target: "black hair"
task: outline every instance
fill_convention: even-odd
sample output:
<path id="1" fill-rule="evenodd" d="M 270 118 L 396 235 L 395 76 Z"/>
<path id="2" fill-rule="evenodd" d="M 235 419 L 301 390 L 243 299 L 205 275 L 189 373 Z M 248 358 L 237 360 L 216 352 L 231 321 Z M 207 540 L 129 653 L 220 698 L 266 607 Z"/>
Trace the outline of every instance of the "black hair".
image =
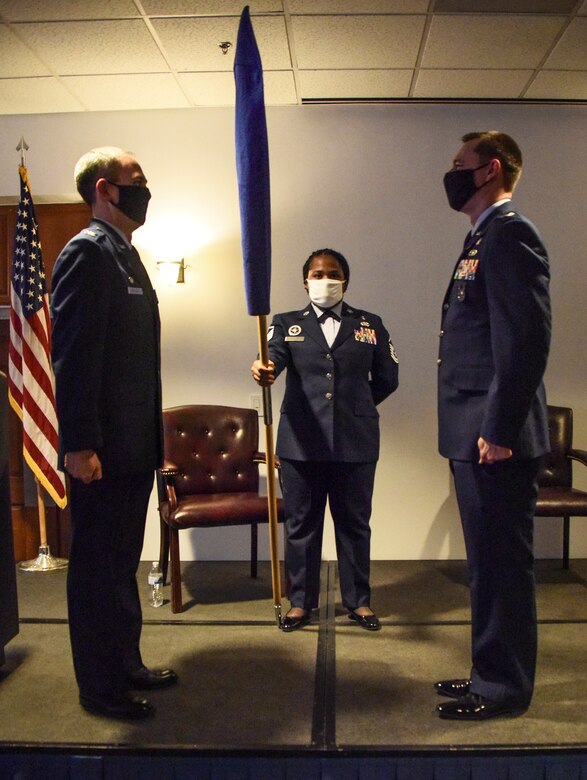
<path id="1" fill-rule="evenodd" d="M 349 265 L 345 257 L 339 252 L 333 249 L 327 248 L 326 248 L 313 251 L 304 264 L 303 269 L 303 280 L 305 281 L 311 266 L 312 262 L 316 257 L 324 255 L 334 258 L 339 264 L 343 272 L 345 280 L 348 286 L 350 275 L 350 270 Z"/>

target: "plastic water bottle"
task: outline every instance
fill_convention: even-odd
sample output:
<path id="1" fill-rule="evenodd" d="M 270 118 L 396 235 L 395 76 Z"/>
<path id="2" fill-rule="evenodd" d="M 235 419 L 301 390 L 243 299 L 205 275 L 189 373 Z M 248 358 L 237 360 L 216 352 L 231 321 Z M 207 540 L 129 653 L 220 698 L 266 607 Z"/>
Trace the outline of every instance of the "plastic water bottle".
<path id="1" fill-rule="evenodd" d="M 150 590 L 150 596 L 149 603 L 154 607 L 160 607 L 163 603 L 163 575 L 160 567 L 158 561 L 153 561 L 148 577 L 148 583 Z"/>

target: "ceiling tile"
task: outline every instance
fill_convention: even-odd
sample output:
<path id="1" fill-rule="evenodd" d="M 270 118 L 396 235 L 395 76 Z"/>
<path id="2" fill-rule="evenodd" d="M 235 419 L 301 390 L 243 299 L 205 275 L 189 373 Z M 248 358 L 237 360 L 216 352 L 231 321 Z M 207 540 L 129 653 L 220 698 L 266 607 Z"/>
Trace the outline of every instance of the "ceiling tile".
<path id="1" fill-rule="evenodd" d="M 414 67 L 418 52 L 420 38 L 424 25 L 424 17 L 420 16 L 296 16 L 292 17 L 297 63 L 301 69 L 354 69 L 409 68 Z"/>
<path id="2" fill-rule="evenodd" d="M 333 99 L 372 98 L 395 98 L 408 96 L 413 72 L 412 68 L 404 70 L 372 70 L 352 71 L 304 70 L 299 73 L 301 88 L 302 99 L 322 99 L 329 98 Z"/>
<path id="3" fill-rule="evenodd" d="M 433 18 L 422 62 L 422 68 L 503 68 L 508 69 L 537 67 L 560 30 L 564 21 L 563 17 L 489 16 L 448 16 Z"/>
<path id="4" fill-rule="evenodd" d="M 177 71 L 220 71 L 233 69 L 239 19 L 235 17 L 215 17 L 192 19 L 168 19 L 154 20 L 153 25 L 164 47 L 170 62 Z M 289 49 L 283 17 L 258 17 L 253 20 L 254 30 L 264 69 L 273 70 L 291 68 Z M 233 45 L 225 56 L 217 45 L 223 41 L 230 41 Z"/>
<path id="5" fill-rule="evenodd" d="M 207 73 L 178 73 L 178 78 L 193 104 L 197 106 L 230 106 L 235 104 L 235 86 L 233 74 L 229 72 L 211 72 Z"/>
<path id="6" fill-rule="evenodd" d="M 133 74 L 125 75 L 74 76 L 63 77 L 63 81 L 90 111 L 119 110 L 154 109 L 189 107 L 189 102 L 171 74 Z"/>
<path id="7" fill-rule="evenodd" d="M 587 15 L 587 0 L 585 0 L 583 4 L 578 12 L 579 15 Z"/>
<path id="8" fill-rule="evenodd" d="M 572 12 L 576 4 L 576 0 L 436 0 L 434 7 L 435 13 L 450 12 L 470 13 L 540 14 L 566 14 Z"/>
<path id="9" fill-rule="evenodd" d="M 207 15 L 222 16 L 227 15 L 240 16 L 245 4 L 249 5 L 251 15 L 262 13 L 283 12 L 283 0 L 251 0 L 247 3 L 243 0 L 143 0 L 142 4 L 147 14 L 164 16 L 183 15 L 188 16 Z"/>
<path id="10" fill-rule="evenodd" d="M 267 105 L 293 105 L 298 103 L 293 72 L 291 71 L 274 71 L 264 72 L 264 89 L 265 101 Z"/>
<path id="11" fill-rule="evenodd" d="M 290 14 L 362 14 L 375 13 L 379 14 L 418 13 L 426 13 L 429 5 L 428 0 L 289 0 L 288 6 Z"/>
<path id="12" fill-rule="evenodd" d="M 587 18 L 577 18 L 572 21 L 567 29 L 564 33 L 545 64 L 545 68 L 550 69 L 583 70 L 587 70 Z"/>
<path id="13" fill-rule="evenodd" d="M 148 72 L 169 71 L 166 64 L 144 23 L 140 20 L 118 21 L 107 21 L 27 24 L 22 23 L 15 25 L 15 29 L 30 46 L 35 49 L 47 64 L 59 74 L 64 75 L 99 74 L 133 72 Z"/>
<path id="14" fill-rule="evenodd" d="M 59 113 L 83 111 L 84 107 L 54 77 L 44 77 L 40 78 L 14 79 L 0 79 L 0 113 L 5 114 Z"/>
<path id="15" fill-rule="evenodd" d="M 2 0 L 0 7 L 0 15 L 10 21 L 31 21 L 99 19 L 133 17 L 139 16 L 136 6 L 132 0 L 88 0 L 67 0 L 67 2 L 55 2 L 55 0 Z"/>
<path id="16" fill-rule="evenodd" d="M 417 98 L 452 98 L 511 99 L 519 97 L 522 91 L 533 73 L 533 70 L 446 70 L 421 70 L 418 75 L 413 96 Z"/>
<path id="17" fill-rule="evenodd" d="M 0 25 L 0 73 L 3 78 L 9 77 L 50 75 L 50 72 L 21 41 L 9 28 L 4 25 Z"/>
<path id="18" fill-rule="evenodd" d="M 195 106 L 235 106 L 235 84 L 232 72 L 216 72 L 214 73 L 182 73 L 177 76 Z M 264 89 L 266 105 L 291 105 L 297 103 L 294 79 L 291 71 L 264 71 Z"/>
<path id="19" fill-rule="evenodd" d="M 526 97 L 530 99 L 544 99 L 587 100 L 587 71 L 544 71 L 539 73 L 527 92 Z"/>

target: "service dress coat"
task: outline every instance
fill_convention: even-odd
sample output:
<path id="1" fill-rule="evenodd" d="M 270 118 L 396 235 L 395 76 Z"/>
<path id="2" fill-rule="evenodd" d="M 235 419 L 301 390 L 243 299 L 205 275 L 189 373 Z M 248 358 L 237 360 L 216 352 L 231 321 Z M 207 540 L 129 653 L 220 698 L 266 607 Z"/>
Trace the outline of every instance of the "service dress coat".
<path id="1" fill-rule="evenodd" d="M 160 322 L 156 295 L 138 255 L 110 225 L 94 219 L 90 225 L 71 240 L 62 251 L 53 270 L 51 307 L 53 320 L 53 362 L 56 378 L 56 400 L 60 431 L 60 453 L 90 449 L 97 451 L 105 475 L 153 471 L 161 464 L 163 447 L 160 364 Z"/>
<path id="2" fill-rule="evenodd" d="M 305 309 L 275 315 L 268 336 L 269 357 L 275 364 L 276 376 L 287 369 L 285 394 L 281 409 L 276 448 L 278 456 L 292 460 L 311 461 L 376 462 L 379 455 L 379 415 L 376 406 L 398 387 L 398 360 L 388 332 L 378 315 L 343 304 L 340 329 L 332 346 L 328 346 L 311 303 Z"/>
<path id="3" fill-rule="evenodd" d="M 480 436 L 490 443 L 512 449 L 515 458 L 534 458 L 549 451 L 546 399 L 543 377 L 547 362 L 551 332 L 548 256 L 541 237 L 533 224 L 513 210 L 509 202 L 495 208 L 467 241 L 454 270 L 443 304 L 438 363 L 438 394 L 439 450 L 442 455 L 453 460 L 478 460 L 477 440 Z"/>

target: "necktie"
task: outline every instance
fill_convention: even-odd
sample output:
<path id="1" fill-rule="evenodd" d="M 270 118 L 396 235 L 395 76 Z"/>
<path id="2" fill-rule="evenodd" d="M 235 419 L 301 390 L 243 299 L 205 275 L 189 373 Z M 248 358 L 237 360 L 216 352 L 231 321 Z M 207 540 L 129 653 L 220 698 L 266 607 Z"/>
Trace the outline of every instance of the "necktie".
<path id="1" fill-rule="evenodd" d="M 466 235 L 463 246 L 463 252 L 465 252 L 468 248 L 471 243 L 474 236 L 470 230 Z"/>
<path id="2" fill-rule="evenodd" d="M 332 318 L 336 321 L 340 321 L 340 316 L 330 309 L 323 312 L 318 318 L 318 322 L 321 324 L 327 321 L 328 318 Z"/>

